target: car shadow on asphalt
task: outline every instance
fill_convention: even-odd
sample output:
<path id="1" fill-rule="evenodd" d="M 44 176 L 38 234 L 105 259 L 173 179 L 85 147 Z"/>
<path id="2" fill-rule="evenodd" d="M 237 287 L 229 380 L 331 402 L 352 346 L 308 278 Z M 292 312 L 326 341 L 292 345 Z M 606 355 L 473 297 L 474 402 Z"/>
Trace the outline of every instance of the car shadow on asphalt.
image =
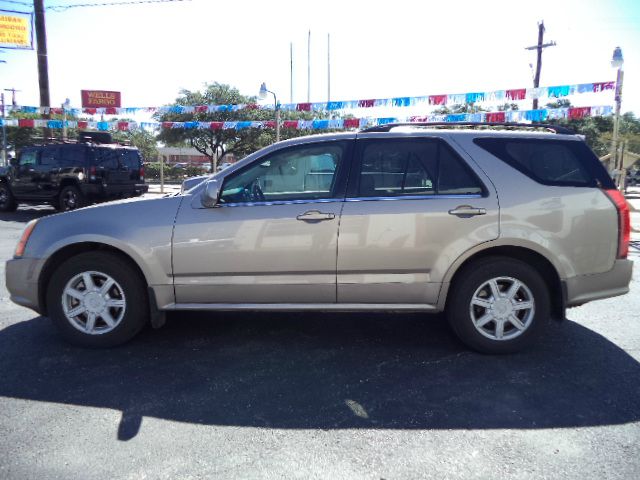
<path id="1" fill-rule="evenodd" d="M 26 223 L 34 219 L 58 213 L 53 207 L 47 206 L 37 206 L 21 205 L 15 212 L 0 212 L 0 221 L 4 221 Z"/>
<path id="2" fill-rule="evenodd" d="M 112 350 L 89 350 L 68 346 L 58 338 L 48 319 L 40 317 L 19 323 L 0 331 L 0 360 L 4 377 L 0 385 L 0 396 L 29 400 L 121 410 L 122 416 L 116 436 L 121 440 L 133 439 L 142 426 L 144 416 L 197 424 L 296 429 L 498 429 L 505 428 L 528 429 L 579 427 L 628 423 L 640 420 L 640 364 L 604 337 L 570 320 L 550 325 L 548 338 L 529 352 L 507 356 L 487 356 L 470 352 L 453 337 L 442 318 L 407 314 L 210 313 L 173 315 L 163 330 L 147 330 L 129 344 Z"/>

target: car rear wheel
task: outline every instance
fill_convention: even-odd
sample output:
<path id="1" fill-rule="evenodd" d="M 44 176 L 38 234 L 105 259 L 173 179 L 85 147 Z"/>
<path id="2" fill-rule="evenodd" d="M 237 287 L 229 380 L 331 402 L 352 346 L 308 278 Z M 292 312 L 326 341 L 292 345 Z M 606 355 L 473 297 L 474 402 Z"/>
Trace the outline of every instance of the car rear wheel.
<path id="1" fill-rule="evenodd" d="M 463 343 L 480 352 L 494 354 L 516 352 L 528 347 L 548 322 L 550 317 L 550 300 L 548 288 L 544 280 L 535 268 L 519 260 L 503 257 L 489 257 L 469 265 L 458 275 L 448 298 L 447 317 L 452 328 Z"/>
<path id="2" fill-rule="evenodd" d="M 58 199 L 58 206 L 59 210 L 64 211 L 68 211 L 83 207 L 86 203 L 84 197 L 80 191 L 76 186 L 71 185 L 67 185 L 61 189 Z"/>
<path id="3" fill-rule="evenodd" d="M 4 183 L 0 183 L 0 211 L 5 212 L 9 212 L 14 211 L 18 208 L 18 204 L 13 195 L 9 186 Z"/>
<path id="4" fill-rule="evenodd" d="M 103 252 L 95 253 L 91 252 L 77 255 L 60 266 L 52 276 L 47 293 L 47 305 L 49 315 L 66 339 L 76 345 L 95 347 L 109 347 L 121 344 L 129 340 L 139 332 L 148 321 L 149 316 L 147 296 L 143 281 L 138 273 L 126 260 L 115 254 Z"/>

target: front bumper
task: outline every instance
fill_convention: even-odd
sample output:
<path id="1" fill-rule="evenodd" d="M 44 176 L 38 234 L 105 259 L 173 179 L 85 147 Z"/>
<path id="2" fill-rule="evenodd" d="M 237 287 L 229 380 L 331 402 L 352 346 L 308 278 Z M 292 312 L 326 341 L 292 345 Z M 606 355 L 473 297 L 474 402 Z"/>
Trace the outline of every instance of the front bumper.
<path id="1" fill-rule="evenodd" d="M 38 276 L 42 263 L 41 259 L 29 258 L 15 258 L 7 261 L 5 270 L 6 280 L 6 287 L 10 294 L 10 300 L 17 304 L 31 309 L 41 314 L 39 302 L 38 281 Z"/>
<path id="2" fill-rule="evenodd" d="M 632 277 L 633 261 L 626 259 L 617 259 L 612 269 L 607 272 L 597 274 L 576 276 L 566 280 L 567 292 L 567 307 L 572 307 L 581 305 L 590 301 L 622 295 L 629 292 L 629 286 Z"/>

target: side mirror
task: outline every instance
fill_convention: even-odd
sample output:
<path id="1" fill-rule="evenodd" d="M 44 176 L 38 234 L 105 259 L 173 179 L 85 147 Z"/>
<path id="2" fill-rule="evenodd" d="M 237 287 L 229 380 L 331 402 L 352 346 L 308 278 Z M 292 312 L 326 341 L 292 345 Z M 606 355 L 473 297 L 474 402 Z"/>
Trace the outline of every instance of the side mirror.
<path id="1" fill-rule="evenodd" d="M 207 181 L 204 189 L 201 195 L 201 202 L 204 207 L 209 208 L 215 207 L 218 202 L 219 202 L 220 190 L 221 185 L 219 180 L 214 178 Z"/>
<path id="2" fill-rule="evenodd" d="M 18 165 L 18 159 L 16 158 L 11 158 L 10 161 L 10 165 L 14 166 L 15 167 L 19 166 Z"/>

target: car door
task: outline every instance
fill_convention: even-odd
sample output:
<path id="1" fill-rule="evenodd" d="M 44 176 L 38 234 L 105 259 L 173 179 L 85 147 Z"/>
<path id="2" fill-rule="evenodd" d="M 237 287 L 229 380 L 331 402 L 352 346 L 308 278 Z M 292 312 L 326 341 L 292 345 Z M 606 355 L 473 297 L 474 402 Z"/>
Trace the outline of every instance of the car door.
<path id="1" fill-rule="evenodd" d="M 338 226 L 346 185 L 345 174 L 347 170 L 352 140 L 333 141 L 328 140 L 286 147 L 265 155 L 243 167 L 228 174 L 223 178 L 219 204 L 213 208 L 204 208 L 197 194 L 190 203 L 184 202 L 177 216 L 173 242 L 173 260 L 175 295 L 177 304 L 265 304 L 336 303 L 336 261 Z"/>
<path id="2" fill-rule="evenodd" d="M 18 164 L 15 168 L 14 173 L 14 177 L 11 182 L 11 187 L 15 195 L 21 198 L 30 198 L 38 196 L 37 183 L 38 173 L 36 169 L 39 159 L 40 153 L 39 149 L 25 149 L 21 151 L 18 160 Z"/>
<path id="3" fill-rule="evenodd" d="M 368 134 L 358 136 L 355 158 L 340 225 L 337 269 L 338 303 L 363 303 L 435 305 L 443 278 L 450 264 L 469 248 L 498 237 L 498 203 L 495 191 L 488 178 L 476 166 L 462 158 L 442 137 L 415 137 Z"/>
<path id="4" fill-rule="evenodd" d="M 61 154 L 59 146 L 45 146 L 41 152 L 39 159 L 35 168 L 37 174 L 35 180 L 37 187 L 37 195 L 49 198 L 57 195 L 57 179 L 61 171 L 60 158 Z"/>

